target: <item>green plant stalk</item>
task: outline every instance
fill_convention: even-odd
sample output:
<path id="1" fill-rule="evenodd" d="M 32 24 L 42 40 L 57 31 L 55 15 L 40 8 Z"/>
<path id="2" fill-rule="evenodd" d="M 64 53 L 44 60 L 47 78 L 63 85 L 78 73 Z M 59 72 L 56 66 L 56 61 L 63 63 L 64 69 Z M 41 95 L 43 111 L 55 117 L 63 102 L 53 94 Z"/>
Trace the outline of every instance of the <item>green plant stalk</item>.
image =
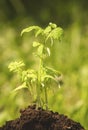
<path id="1" fill-rule="evenodd" d="M 38 81 L 37 86 L 37 98 L 38 106 L 40 107 L 42 105 L 41 102 L 41 75 L 43 63 L 43 60 L 40 56 L 39 59 L 40 57 L 39 62 L 39 68 L 38 75 L 38 79 L 37 83 Z M 43 53 L 43 52 L 42 51 L 42 53 Z"/>
<path id="2" fill-rule="evenodd" d="M 42 51 L 41 57 L 38 58 L 40 58 L 39 61 L 39 67 L 38 78 L 38 82 L 37 89 L 38 87 L 37 92 L 37 96 L 38 106 L 42 106 L 41 96 L 42 86 L 41 74 L 42 75 L 44 61 L 43 60 L 43 48 Z M 45 100 L 44 103 L 47 110 L 48 108 L 48 103 L 47 92 L 46 88 L 47 89 L 45 85 L 44 88 L 43 87 L 44 90 L 44 94 Z"/>
<path id="3" fill-rule="evenodd" d="M 41 87 L 42 83 L 41 76 L 42 74 L 44 62 L 43 58 L 44 60 L 43 55 L 43 50 L 42 48 L 42 53 L 40 59 L 39 73 L 39 85 L 40 99 L 40 107 L 41 105 L 41 93 L 42 85 Z M 48 109 L 48 101 L 47 92 L 47 88 L 45 84 L 44 85 L 44 89 L 43 87 L 44 91 L 44 96 L 45 102 L 44 100 L 45 108 Z"/>
<path id="4" fill-rule="evenodd" d="M 47 111 L 48 109 L 48 99 L 47 92 L 47 88 L 45 86 L 44 88 L 45 92 L 44 90 L 45 96 L 45 105 Z"/>
<path id="5" fill-rule="evenodd" d="M 40 83 L 38 79 L 37 87 L 37 91 L 36 89 L 37 93 L 37 103 L 39 108 L 41 106 L 41 102 L 40 93 L 41 95 L 40 86 L 41 88 Z"/>

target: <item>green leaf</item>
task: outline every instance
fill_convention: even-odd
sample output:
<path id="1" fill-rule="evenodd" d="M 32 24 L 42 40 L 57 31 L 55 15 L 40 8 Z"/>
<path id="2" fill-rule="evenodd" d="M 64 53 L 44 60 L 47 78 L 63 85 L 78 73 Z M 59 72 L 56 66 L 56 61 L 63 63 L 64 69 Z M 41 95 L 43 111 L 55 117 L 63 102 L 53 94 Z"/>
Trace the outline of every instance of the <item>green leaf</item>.
<path id="1" fill-rule="evenodd" d="M 18 91 L 24 88 L 27 88 L 25 81 L 24 83 L 12 91 L 14 92 Z"/>
<path id="2" fill-rule="evenodd" d="M 51 26 L 49 26 L 45 28 L 44 33 L 45 34 L 47 35 L 51 30 Z"/>
<path id="3" fill-rule="evenodd" d="M 36 33 L 35 32 L 35 37 L 36 37 L 41 34 L 43 33 L 43 29 L 41 28 L 40 27 Z"/>
<path id="4" fill-rule="evenodd" d="M 53 38 L 55 41 L 55 39 L 59 39 L 63 33 L 63 32 L 62 28 L 58 27 L 54 29 L 49 33 L 49 34 L 46 39 L 47 41 L 49 38 Z"/>
<path id="5" fill-rule="evenodd" d="M 33 30 L 38 30 L 38 31 L 42 29 L 38 26 L 30 26 L 30 27 L 23 29 L 21 33 L 21 37 L 23 34 L 23 33 L 32 31 Z"/>
<path id="6" fill-rule="evenodd" d="M 53 79 L 54 81 L 54 77 L 50 75 L 46 74 L 44 77 L 44 78 Z"/>
<path id="7" fill-rule="evenodd" d="M 49 72 L 53 72 L 54 74 L 58 74 L 56 73 L 60 74 L 60 72 L 52 68 L 48 67 L 46 67 L 46 70 Z"/>
<path id="8" fill-rule="evenodd" d="M 30 81 L 29 82 L 31 81 L 29 80 L 35 81 L 37 79 L 37 75 L 35 70 L 29 69 L 27 70 L 22 72 L 22 82 Z"/>
<path id="9" fill-rule="evenodd" d="M 49 56 L 50 56 L 50 49 L 47 47 L 46 49 Z"/>
<path id="10" fill-rule="evenodd" d="M 33 43 L 33 47 L 36 47 L 40 45 L 40 43 L 35 41 Z"/>
<path id="11" fill-rule="evenodd" d="M 10 70 L 11 71 L 15 71 L 16 72 L 17 71 L 24 66 L 26 65 L 22 62 L 24 61 L 14 61 L 16 62 L 11 62 L 8 67 Z"/>
<path id="12" fill-rule="evenodd" d="M 41 56 L 43 51 L 43 45 L 40 45 L 38 48 L 38 55 Z"/>

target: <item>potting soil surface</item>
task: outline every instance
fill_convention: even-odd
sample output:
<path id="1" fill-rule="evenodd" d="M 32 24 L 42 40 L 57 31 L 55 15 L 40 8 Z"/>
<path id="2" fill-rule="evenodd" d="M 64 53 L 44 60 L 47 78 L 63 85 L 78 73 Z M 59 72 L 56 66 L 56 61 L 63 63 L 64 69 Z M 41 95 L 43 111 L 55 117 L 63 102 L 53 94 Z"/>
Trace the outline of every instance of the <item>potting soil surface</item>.
<path id="1" fill-rule="evenodd" d="M 42 109 L 43 108 L 36 108 L 36 105 L 32 105 L 34 106 L 29 106 L 25 109 L 20 111 L 20 117 L 14 120 L 8 121 L 1 127 L 0 126 L 0 130 L 85 130 L 81 125 L 81 124 L 72 120 L 66 116 L 62 114 L 60 114 L 56 112 L 51 111 Z"/>

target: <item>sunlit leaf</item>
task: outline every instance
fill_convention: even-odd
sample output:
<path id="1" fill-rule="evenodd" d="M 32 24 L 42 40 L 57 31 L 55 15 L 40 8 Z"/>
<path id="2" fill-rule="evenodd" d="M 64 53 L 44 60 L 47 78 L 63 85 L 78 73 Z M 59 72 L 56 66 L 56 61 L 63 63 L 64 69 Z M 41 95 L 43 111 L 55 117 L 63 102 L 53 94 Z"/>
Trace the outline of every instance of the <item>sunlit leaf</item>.
<path id="1" fill-rule="evenodd" d="M 48 67 L 46 67 L 47 72 L 49 72 L 55 74 L 61 75 L 62 74 L 58 71 L 52 68 Z"/>
<path id="2" fill-rule="evenodd" d="M 50 49 L 47 47 L 46 49 L 49 56 L 50 56 Z"/>
<path id="3" fill-rule="evenodd" d="M 58 40 L 61 36 L 63 33 L 63 32 L 62 28 L 58 27 L 59 28 L 56 28 L 50 32 L 46 39 L 47 41 L 49 38 L 53 38 L 54 40 L 57 39 Z"/>
<path id="4" fill-rule="evenodd" d="M 54 77 L 50 75 L 47 74 L 43 77 L 49 79 L 53 79 L 54 81 Z"/>
<path id="5" fill-rule="evenodd" d="M 19 71 L 17 70 L 24 66 L 26 65 L 22 62 L 24 61 L 14 61 L 16 62 L 11 62 L 8 67 L 10 70 L 11 71 Z"/>
<path id="6" fill-rule="evenodd" d="M 33 45 L 33 47 L 36 47 L 40 45 L 40 43 L 39 42 L 35 42 L 34 40 Z"/>
<path id="7" fill-rule="evenodd" d="M 51 26 L 49 26 L 45 28 L 44 33 L 44 34 L 48 34 L 51 30 Z"/>
<path id="8" fill-rule="evenodd" d="M 43 29 L 42 28 L 38 28 L 38 30 L 35 34 L 35 38 L 36 37 L 41 34 L 43 33 Z"/>
<path id="9" fill-rule="evenodd" d="M 26 70 L 22 72 L 22 80 L 23 82 L 33 80 L 31 81 L 35 81 L 37 79 L 37 75 L 35 70 L 29 70 L 31 69 L 27 70 Z"/>
<path id="10" fill-rule="evenodd" d="M 19 86 L 15 89 L 11 92 L 14 92 L 18 91 L 24 88 L 27 88 L 25 81 L 23 84 Z"/>
<path id="11" fill-rule="evenodd" d="M 43 45 L 40 45 L 38 48 L 38 54 L 40 57 L 43 51 Z"/>
<path id="12" fill-rule="evenodd" d="M 38 31 L 42 29 L 38 26 L 30 26 L 30 27 L 23 29 L 21 33 L 21 37 L 23 34 L 23 33 L 32 31 L 33 30 L 38 30 Z"/>

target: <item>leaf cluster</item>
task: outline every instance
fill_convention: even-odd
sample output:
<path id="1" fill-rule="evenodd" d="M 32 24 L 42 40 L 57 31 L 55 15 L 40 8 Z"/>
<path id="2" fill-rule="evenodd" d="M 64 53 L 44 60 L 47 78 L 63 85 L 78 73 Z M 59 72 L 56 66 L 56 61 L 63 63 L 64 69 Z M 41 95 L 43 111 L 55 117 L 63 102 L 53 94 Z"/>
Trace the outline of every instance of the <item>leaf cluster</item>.
<path id="1" fill-rule="evenodd" d="M 54 40 L 60 40 L 62 36 L 63 32 L 63 29 L 61 27 L 57 27 L 57 25 L 53 23 L 49 23 L 49 25 L 44 29 L 38 26 L 31 26 L 27 28 L 22 30 L 21 35 L 21 36 L 25 33 L 29 32 L 34 31 L 35 35 L 35 37 L 42 37 L 42 41 L 39 41 L 39 39 L 35 41 L 33 41 L 33 47 L 37 47 L 38 49 L 37 50 L 37 54 L 36 55 L 42 58 L 45 58 L 46 56 L 50 56 L 50 47 L 48 45 L 48 41 L 51 45 L 52 46 L 54 42 Z"/>

